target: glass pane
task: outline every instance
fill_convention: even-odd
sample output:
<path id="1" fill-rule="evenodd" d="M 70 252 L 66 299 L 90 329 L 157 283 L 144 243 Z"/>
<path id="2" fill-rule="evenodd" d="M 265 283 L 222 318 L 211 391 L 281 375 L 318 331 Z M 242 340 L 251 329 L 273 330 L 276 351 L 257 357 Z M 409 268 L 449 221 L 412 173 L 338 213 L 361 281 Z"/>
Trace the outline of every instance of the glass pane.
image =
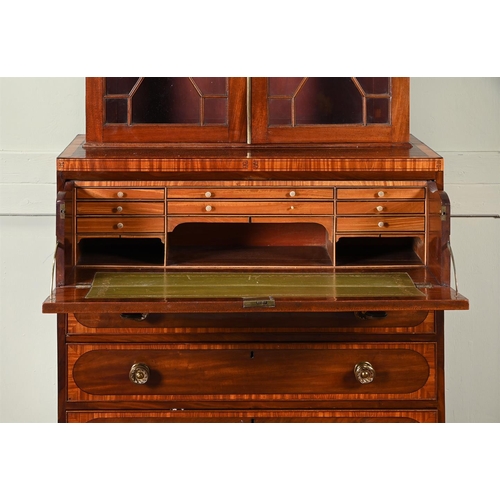
<path id="1" fill-rule="evenodd" d="M 127 123 L 127 99 L 106 99 L 106 123 Z"/>
<path id="2" fill-rule="evenodd" d="M 389 94 L 389 82 L 390 78 L 384 77 L 357 77 L 358 82 L 359 82 L 366 94 Z"/>
<path id="3" fill-rule="evenodd" d="M 367 98 L 367 123 L 389 123 L 389 100 L 385 98 Z"/>
<path id="4" fill-rule="evenodd" d="M 292 125 L 292 121 L 291 110 L 292 106 L 291 103 L 291 99 L 268 99 L 269 113 L 269 125 Z"/>
<path id="5" fill-rule="evenodd" d="M 227 96 L 227 78 L 223 77 L 197 77 L 193 78 L 194 82 L 198 86 L 202 93 L 202 95 L 208 95 Z"/>
<path id="6" fill-rule="evenodd" d="M 299 92 L 295 100 L 295 125 L 328 124 L 352 124 L 363 123 L 363 98 L 350 77 L 313 77 L 308 79 Z"/>
<path id="7" fill-rule="evenodd" d="M 201 124 L 201 98 L 196 89 L 188 78 L 166 77 L 146 77 L 133 97 L 132 106 L 132 123 L 138 123 Z"/>
<path id="8" fill-rule="evenodd" d="M 302 77 L 270 77 L 268 79 L 269 97 L 278 96 L 288 96 L 290 97 L 294 96 L 301 83 L 306 78 Z"/>
<path id="9" fill-rule="evenodd" d="M 106 94 L 129 94 L 133 87 L 136 83 L 139 77 L 107 77 L 106 80 Z"/>
<path id="10" fill-rule="evenodd" d="M 227 120 L 227 99 L 221 98 L 204 98 L 204 124 L 226 124 Z"/>

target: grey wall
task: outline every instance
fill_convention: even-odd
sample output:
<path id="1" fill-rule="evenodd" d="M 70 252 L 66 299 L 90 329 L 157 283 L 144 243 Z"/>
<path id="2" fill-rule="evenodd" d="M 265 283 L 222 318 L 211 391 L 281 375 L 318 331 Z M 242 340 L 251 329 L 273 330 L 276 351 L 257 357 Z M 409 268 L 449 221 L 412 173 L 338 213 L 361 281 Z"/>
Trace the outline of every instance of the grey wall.
<path id="1" fill-rule="evenodd" d="M 0 416 L 0 422 L 55 422 L 57 417 L 55 316 L 41 314 L 41 304 L 50 291 L 52 259 L 55 247 L 55 158 L 78 133 L 84 133 L 84 78 L 0 78 Z M 500 220 L 491 218 L 453 218 L 452 223 L 452 244 L 455 257 L 460 291 L 470 299 L 471 311 L 446 313 L 446 370 L 447 421 L 452 422 L 500 422 L 500 378 L 497 374 L 500 354 L 500 283 L 499 276 Z M 500 78 L 411 78 L 411 132 L 445 157 L 446 168 L 445 183 L 454 214 L 499 214 L 500 208 Z"/>

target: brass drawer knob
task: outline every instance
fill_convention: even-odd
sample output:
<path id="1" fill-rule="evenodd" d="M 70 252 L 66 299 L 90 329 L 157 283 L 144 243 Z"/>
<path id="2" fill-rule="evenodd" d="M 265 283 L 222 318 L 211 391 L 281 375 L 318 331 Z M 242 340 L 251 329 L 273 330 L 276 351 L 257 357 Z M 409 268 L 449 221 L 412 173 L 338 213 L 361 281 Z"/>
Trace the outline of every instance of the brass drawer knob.
<path id="1" fill-rule="evenodd" d="M 383 197 L 385 196 L 385 192 L 384 191 L 380 191 L 377 193 L 378 197 Z"/>
<path id="2" fill-rule="evenodd" d="M 123 229 L 124 225 L 124 224 L 120 222 L 121 223 L 117 223 L 116 225 L 117 229 Z"/>
<path id="3" fill-rule="evenodd" d="M 384 209 L 384 207 L 380 205 L 381 206 L 377 206 L 376 209 L 378 212 L 382 212 Z"/>
<path id="4" fill-rule="evenodd" d="M 205 192 L 205 197 L 208 198 L 212 197 L 212 193 L 210 191 L 206 191 L 208 192 Z"/>
<path id="5" fill-rule="evenodd" d="M 117 206 L 116 208 L 116 212 L 120 213 L 121 212 L 123 211 L 123 207 L 121 206 Z"/>
<path id="6" fill-rule="evenodd" d="M 210 205 L 206 205 L 205 209 L 207 212 L 211 212 L 213 209 L 214 208 Z"/>
<path id="7" fill-rule="evenodd" d="M 385 227 L 385 223 L 383 221 L 379 221 L 381 222 L 378 222 L 378 227 L 381 228 Z"/>
<path id="8" fill-rule="evenodd" d="M 135 363 L 131 368 L 129 374 L 129 379 L 135 384 L 141 385 L 146 384 L 148 380 L 150 375 L 150 369 L 146 364 L 142 363 Z"/>
<path id="9" fill-rule="evenodd" d="M 354 373 L 355 377 L 359 383 L 364 384 L 370 383 L 374 380 L 376 373 L 373 367 L 369 362 L 365 361 L 366 362 L 357 363 L 354 367 Z"/>
<path id="10" fill-rule="evenodd" d="M 124 193 L 120 191 L 118 192 L 117 193 L 117 197 L 122 198 L 124 197 Z"/>
<path id="11" fill-rule="evenodd" d="M 296 192 L 292 190 L 293 191 L 290 191 L 289 195 L 291 196 L 289 197 L 294 197 L 296 196 Z"/>

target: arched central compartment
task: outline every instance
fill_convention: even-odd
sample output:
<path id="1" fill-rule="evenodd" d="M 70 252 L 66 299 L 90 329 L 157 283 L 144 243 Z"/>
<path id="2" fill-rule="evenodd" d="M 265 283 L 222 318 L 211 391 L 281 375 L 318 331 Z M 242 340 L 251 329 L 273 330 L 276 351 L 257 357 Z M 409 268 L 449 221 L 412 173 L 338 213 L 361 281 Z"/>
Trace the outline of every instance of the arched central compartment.
<path id="1" fill-rule="evenodd" d="M 299 268 L 329 267 L 333 266 L 331 236 L 323 224 L 311 222 L 260 222 L 256 223 L 214 222 L 184 222 L 175 226 L 168 236 L 168 245 L 167 266 L 173 266 L 202 268 L 206 267 L 233 268 Z"/>

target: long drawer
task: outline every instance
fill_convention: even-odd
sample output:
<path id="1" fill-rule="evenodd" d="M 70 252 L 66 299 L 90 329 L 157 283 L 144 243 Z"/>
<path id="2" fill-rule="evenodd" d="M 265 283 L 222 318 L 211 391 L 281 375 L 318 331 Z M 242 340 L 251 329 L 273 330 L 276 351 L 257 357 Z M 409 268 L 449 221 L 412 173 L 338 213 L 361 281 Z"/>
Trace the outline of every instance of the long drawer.
<path id="1" fill-rule="evenodd" d="M 270 199 L 333 199 L 333 189 L 295 188 L 223 188 L 207 186 L 209 187 L 191 188 L 170 188 L 167 192 L 167 197 L 171 199 Z"/>
<path id="2" fill-rule="evenodd" d="M 222 214 L 226 215 L 237 214 L 242 214 L 249 215 L 256 214 L 261 215 L 265 214 L 278 215 L 333 215 L 333 202 L 298 202 L 292 201 L 288 202 L 274 201 L 257 202 L 253 201 L 202 201 L 191 200 L 187 201 L 168 201 L 168 213 L 171 215 L 179 215 Z"/>
<path id="3" fill-rule="evenodd" d="M 392 410 L 368 411 L 364 410 L 356 411 L 347 410 L 331 411 L 210 411 L 177 411 L 92 411 L 66 412 L 67 422 L 74 423 L 92 422 L 97 423 L 125 423 L 129 422 L 146 423 L 268 423 L 381 423 L 409 423 L 413 422 L 424 423 L 437 423 L 437 410 Z"/>
<path id="4" fill-rule="evenodd" d="M 68 345 L 68 401 L 134 401 L 141 400 L 164 401 L 174 400 L 197 401 L 259 401 L 300 399 L 305 400 L 405 400 L 436 399 L 435 343 L 367 343 L 275 344 L 82 344 Z"/>
<path id="5" fill-rule="evenodd" d="M 253 312 L 246 314 L 225 314 L 223 318 L 216 314 L 192 314 L 188 316 L 157 313 L 148 314 L 140 312 L 116 314 L 110 313 L 92 314 L 84 313 L 74 315 L 75 322 L 72 326 L 72 333 L 88 333 L 88 328 L 111 329 L 111 333 L 124 330 L 132 336 L 153 330 L 164 331 L 161 329 L 178 328 L 215 329 L 227 328 L 233 335 L 243 330 L 270 329 L 289 332 L 298 329 L 325 329 L 329 330 L 358 328 L 367 329 L 371 334 L 378 329 L 397 328 L 409 328 L 422 325 L 418 333 L 434 333 L 434 316 L 432 312 L 424 311 L 360 311 L 358 312 L 318 313 L 260 313 Z"/>

